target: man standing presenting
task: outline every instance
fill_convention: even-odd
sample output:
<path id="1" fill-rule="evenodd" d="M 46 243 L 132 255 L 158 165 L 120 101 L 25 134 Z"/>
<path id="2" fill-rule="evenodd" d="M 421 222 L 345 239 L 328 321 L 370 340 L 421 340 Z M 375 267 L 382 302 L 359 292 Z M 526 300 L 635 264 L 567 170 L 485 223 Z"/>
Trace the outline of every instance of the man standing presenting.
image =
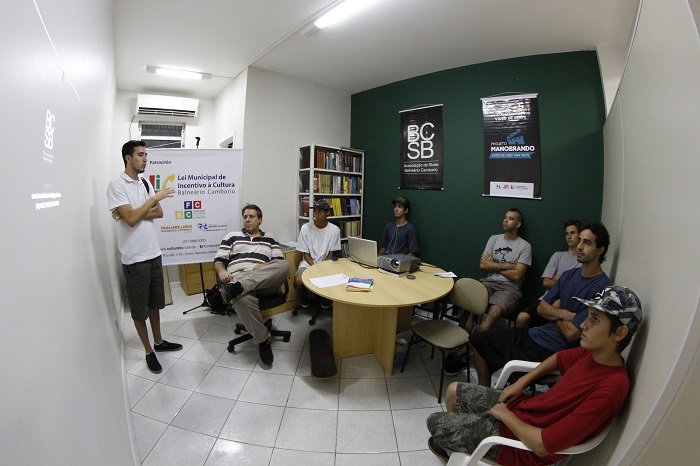
<path id="1" fill-rule="evenodd" d="M 126 282 L 126 291 L 132 316 L 137 332 L 146 352 L 146 360 L 149 370 L 154 373 L 160 373 L 162 368 L 153 350 L 158 351 L 177 351 L 183 349 L 181 344 L 167 342 L 161 338 L 159 312 L 165 305 L 162 259 L 153 224 L 153 219 L 163 217 L 163 211 L 159 203 L 162 199 L 174 196 L 174 189 L 163 189 L 156 193 L 148 180 L 140 176 L 145 170 L 147 162 L 147 154 L 144 141 L 131 140 L 122 146 L 122 156 L 126 170 L 116 179 L 110 182 L 107 191 L 108 205 L 113 217 L 118 223 L 118 244 Z M 146 318 L 150 321 L 155 345 L 152 349 L 149 339 Z"/>
<path id="2" fill-rule="evenodd" d="M 542 275 L 543 282 L 543 286 L 547 291 L 552 288 L 564 272 L 573 268 L 580 267 L 581 263 L 577 259 L 577 251 L 579 236 L 582 226 L 582 222 L 572 219 L 565 222 L 565 238 L 568 248 L 566 251 L 557 251 L 551 257 Z M 518 315 L 516 322 L 516 327 L 527 328 L 531 326 L 539 326 L 546 322 L 537 312 L 539 301 L 545 295 L 542 295 L 538 300 L 522 310 Z"/>
<path id="3" fill-rule="evenodd" d="M 312 222 L 302 225 L 299 235 L 297 246 L 297 250 L 303 253 L 303 260 L 299 265 L 295 278 L 294 285 L 298 294 L 301 308 L 308 308 L 310 304 L 307 289 L 303 286 L 302 275 L 305 269 L 317 263 L 332 259 L 335 251 L 339 251 L 341 247 L 340 238 L 340 230 L 336 225 L 329 223 L 327 219 L 331 211 L 331 206 L 326 200 L 320 199 L 314 203 L 313 210 L 314 217 Z M 331 301 L 325 298 L 321 298 L 321 307 L 327 310 L 331 305 Z"/>
<path id="4" fill-rule="evenodd" d="M 378 255 L 393 254 L 404 254 L 414 256 L 418 255 L 419 249 L 417 232 L 413 224 L 409 223 L 406 217 L 410 208 L 410 203 L 407 198 L 400 196 L 391 201 L 394 207 L 393 211 L 395 220 L 386 225 L 379 243 L 379 250 Z"/>
<path id="5" fill-rule="evenodd" d="M 490 386 L 491 374 L 504 366 L 508 361 L 516 359 L 540 362 L 558 351 L 578 346 L 581 333 L 581 325 L 587 316 L 587 306 L 576 298 L 589 299 L 611 283 L 601 266 L 609 245 L 609 233 L 602 223 L 594 223 L 584 226 L 580 234 L 577 250 L 577 259 L 581 266 L 564 272 L 560 278 L 541 300 L 538 307 L 538 313 L 547 322 L 543 325 L 529 329 L 521 328 L 500 328 L 478 333 L 469 340 L 474 350 L 474 359 L 480 386 Z"/>
<path id="6" fill-rule="evenodd" d="M 221 284 L 225 302 L 232 304 L 246 329 L 258 345 L 260 358 L 264 365 L 271 365 L 274 359 L 270 341 L 271 335 L 263 322 L 259 307 L 258 295 L 276 293 L 289 274 L 289 264 L 285 261 L 279 245 L 273 237 L 259 229 L 263 216 L 261 209 L 257 205 L 249 204 L 242 209 L 244 228 L 240 231 L 235 231 L 226 235 L 221 243 L 214 260 L 214 267 L 218 280 Z"/>

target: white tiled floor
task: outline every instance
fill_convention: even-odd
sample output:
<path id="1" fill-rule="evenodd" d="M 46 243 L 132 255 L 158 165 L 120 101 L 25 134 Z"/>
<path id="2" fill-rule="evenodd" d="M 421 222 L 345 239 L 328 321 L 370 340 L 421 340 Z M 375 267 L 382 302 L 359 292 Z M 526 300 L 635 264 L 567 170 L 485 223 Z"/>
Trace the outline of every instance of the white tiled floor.
<path id="1" fill-rule="evenodd" d="M 291 311 L 274 317 L 275 327 L 292 331 L 291 342 L 274 341 L 273 346 L 275 361 L 270 368 L 260 365 L 256 346 L 249 342 L 237 346 L 234 354 L 227 351 L 227 341 L 234 337 L 233 326 L 238 321 L 236 316 L 215 316 L 203 308 L 185 315 L 181 312 L 202 303 L 202 295 L 187 296 L 178 288 L 172 290 L 174 303 L 161 311 L 164 338 L 184 345 L 183 351 L 157 354 L 164 372 L 153 375 L 146 367 L 143 350 L 130 317 L 124 318 L 125 361 L 132 417 L 140 459 L 144 465 L 230 465 L 273 466 L 281 465 L 358 466 L 439 466 L 443 464 L 427 448 L 428 433 L 424 422 L 429 413 L 446 409 L 436 402 L 439 383 L 439 354 L 431 361 L 429 348 L 413 349 L 405 372 L 387 376 L 372 354 L 338 360 L 339 377 L 324 381 L 311 378 L 308 343 L 309 316 L 303 313 L 293 317 Z M 326 311 L 312 328 L 324 328 L 332 335 L 332 320 Z M 465 373 L 457 377 L 445 377 L 445 386 L 454 380 L 467 380 Z"/>

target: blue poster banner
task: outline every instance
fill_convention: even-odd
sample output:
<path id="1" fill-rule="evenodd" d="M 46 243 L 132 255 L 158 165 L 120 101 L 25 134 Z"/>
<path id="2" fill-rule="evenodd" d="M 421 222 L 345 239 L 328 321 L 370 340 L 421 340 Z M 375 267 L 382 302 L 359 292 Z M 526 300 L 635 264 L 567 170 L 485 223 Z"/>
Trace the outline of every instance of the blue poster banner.
<path id="1" fill-rule="evenodd" d="M 541 155 L 539 117 L 537 94 L 520 94 L 482 98 L 482 104 L 484 127 L 484 196 L 490 196 L 524 198 L 541 198 Z"/>

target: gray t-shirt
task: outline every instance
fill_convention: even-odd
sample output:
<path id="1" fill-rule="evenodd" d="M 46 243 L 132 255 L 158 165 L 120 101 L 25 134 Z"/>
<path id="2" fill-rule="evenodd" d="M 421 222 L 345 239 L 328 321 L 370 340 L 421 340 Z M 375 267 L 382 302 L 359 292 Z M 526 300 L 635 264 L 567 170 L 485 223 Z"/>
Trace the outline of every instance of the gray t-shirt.
<path id="1" fill-rule="evenodd" d="M 515 264 L 520 263 L 528 266 L 531 265 L 531 255 L 532 257 L 531 245 L 525 240 L 519 237 L 513 241 L 506 240 L 503 234 L 491 236 L 488 241 L 484 250 L 492 255 L 494 262 Z M 498 273 L 490 273 L 487 278 L 493 280 L 507 282 L 519 288 L 522 281 L 518 282 L 510 280 Z"/>
<path id="2" fill-rule="evenodd" d="M 578 256 L 569 254 L 568 251 L 558 251 L 553 254 L 550 259 L 542 275 L 542 278 L 551 278 L 555 275 L 560 275 L 564 272 L 571 269 L 576 268 L 581 266 L 576 257 Z"/>

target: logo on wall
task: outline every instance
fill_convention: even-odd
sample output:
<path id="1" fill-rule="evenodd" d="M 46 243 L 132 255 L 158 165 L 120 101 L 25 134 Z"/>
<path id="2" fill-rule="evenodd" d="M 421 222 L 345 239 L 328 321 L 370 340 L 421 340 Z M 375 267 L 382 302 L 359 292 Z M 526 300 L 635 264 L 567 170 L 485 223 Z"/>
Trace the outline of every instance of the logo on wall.
<path id="1" fill-rule="evenodd" d="M 56 120 L 55 115 L 51 111 L 47 109 L 45 121 L 44 140 L 43 142 L 45 150 L 42 151 L 42 160 L 47 163 L 52 164 L 54 163 L 54 157 L 51 152 L 54 146 L 54 133 L 55 129 L 54 124 Z"/>

